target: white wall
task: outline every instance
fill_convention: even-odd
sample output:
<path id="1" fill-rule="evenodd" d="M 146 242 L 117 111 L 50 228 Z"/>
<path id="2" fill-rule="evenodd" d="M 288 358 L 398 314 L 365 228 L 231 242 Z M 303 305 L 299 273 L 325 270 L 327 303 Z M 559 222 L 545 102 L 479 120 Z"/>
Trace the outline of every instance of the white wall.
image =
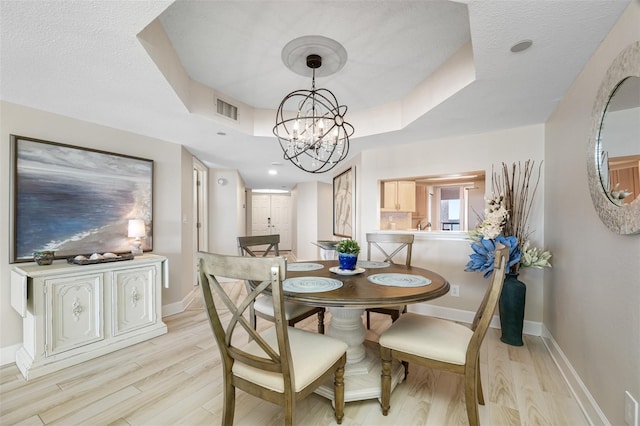
<path id="1" fill-rule="evenodd" d="M 512 163 L 529 159 L 541 161 L 544 153 L 544 125 L 530 126 L 487 133 L 425 142 L 362 152 L 357 177 L 358 198 L 357 215 L 359 221 L 357 238 L 361 242 L 365 241 L 365 233 L 380 229 L 378 210 L 380 201 L 379 180 L 386 179 L 453 173 L 485 169 L 490 188 L 492 165 L 499 166 L 501 162 Z M 453 284 L 460 285 L 460 297 L 445 296 L 429 303 L 452 308 L 473 311 L 477 309 L 486 288 L 486 282 L 479 273 L 463 272 L 471 251 L 469 241 L 462 237 L 458 241 L 420 237 L 416 240 L 413 251 L 412 263 L 418 266 L 424 266 L 441 274 Z M 520 275 L 520 279 L 527 284 L 526 321 L 542 322 L 542 289 L 543 271 L 528 268 Z M 544 245 L 544 223 L 543 212 L 544 190 L 544 166 L 541 182 L 531 214 L 530 227 L 534 232 L 531 239 L 534 245 Z"/>
<path id="2" fill-rule="evenodd" d="M 237 255 L 237 236 L 247 235 L 246 220 L 246 194 L 244 182 L 236 170 L 228 169 L 210 169 L 209 176 L 209 252 L 231 255 Z M 218 179 L 224 179 L 224 184 L 218 184 Z"/>
<path id="3" fill-rule="evenodd" d="M 192 283 L 182 279 L 188 270 L 192 253 L 182 246 L 183 226 L 189 226 L 189 222 L 183 223 L 181 193 L 184 184 L 190 192 L 190 172 L 183 175 L 182 170 L 185 153 L 181 146 L 156 139 L 142 136 L 6 102 L 0 102 L 0 183 L 0 198 L 4 200 L 0 209 L 0 247 L 0 321 L 2 328 L 0 339 L 1 361 L 4 362 L 22 341 L 22 318 L 10 307 L 9 298 L 10 281 L 9 246 L 9 210 L 11 206 L 9 182 L 10 172 L 10 134 L 18 135 L 145 158 L 154 160 L 154 204 L 153 209 L 154 253 L 168 256 L 170 268 L 170 289 L 163 289 L 162 300 L 163 305 L 180 303 L 192 289 Z M 183 181 L 188 175 L 188 183 Z"/>
<path id="4" fill-rule="evenodd" d="M 319 215 L 318 182 L 307 182 L 296 185 L 295 191 L 296 195 L 292 202 L 295 201 L 296 221 L 295 225 L 296 229 L 295 233 L 297 242 L 295 254 L 298 260 L 312 260 L 320 258 L 318 248 L 311 243 L 318 240 L 318 223 Z"/>
<path id="5" fill-rule="evenodd" d="M 333 234 L 333 188 L 332 184 L 322 183 L 318 183 L 318 227 L 317 231 L 319 240 L 330 240 L 334 239 Z"/>
<path id="6" fill-rule="evenodd" d="M 640 2 L 632 1 L 626 11 L 585 67 L 546 125 L 545 150 L 547 183 L 545 194 L 545 238 L 554 255 L 554 267 L 546 272 L 544 291 L 544 323 L 563 352 L 609 421 L 616 425 L 624 425 L 624 391 L 629 390 L 636 400 L 640 399 L 640 235 L 621 236 L 609 231 L 601 221 L 592 205 L 587 178 L 587 157 L 588 133 L 591 126 L 591 113 L 596 96 L 607 69 L 620 51 L 633 42 L 640 39 Z"/>

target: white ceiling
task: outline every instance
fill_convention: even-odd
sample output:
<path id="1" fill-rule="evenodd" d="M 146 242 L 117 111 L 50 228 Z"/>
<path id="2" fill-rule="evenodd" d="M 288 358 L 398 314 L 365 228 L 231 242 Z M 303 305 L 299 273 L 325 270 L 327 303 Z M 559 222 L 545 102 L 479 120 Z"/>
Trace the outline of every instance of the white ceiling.
<path id="1" fill-rule="evenodd" d="M 136 37 L 152 21 L 159 19 L 189 77 L 229 99 L 255 108 L 253 128 L 273 125 L 275 110 L 283 96 L 295 89 L 309 89 L 311 80 L 286 69 L 279 55 L 286 42 L 303 35 L 322 35 L 340 42 L 349 54 L 345 67 L 334 75 L 317 79 L 317 86 L 332 90 L 342 105 L 347 104 L 357 123 L 349 156 L 381 145 L 408 143 L 545 122 L 576 77 L 631 0 L 613 0 L 410 1 L 400 0 L 378 1 L 177 1 L 164 0 L 134 1 L 0 1 L 0 99 L 184 145 L 209 166 L 238 169 L 249 188 L 291 188 L 297 183 L 319 179 L 330 182 L 331 176 L 307 174 L 286 163 L 277 168 L 280 173 L 274 177 L 266 174 L 272 162 L 283 162 L 282 153 L 275 137 L 229 125 L 228 121 L 192 114 Z M 379 119 L 366 121 L 369 111 L 391 111 L 390 106 L 407 105 L 406 100 L 430 96 L 418 90 L 435 70 L 448 74 L 445 61 L 470 40 L 476 78 L 452 96 L 424 111 L 404 111 L 405 116 L 416 115 L 395 129 L 371 130 Z M 508 48 L 522 39 L 533 39 L 533 47 L 523 52 L 512 54 Z"/>

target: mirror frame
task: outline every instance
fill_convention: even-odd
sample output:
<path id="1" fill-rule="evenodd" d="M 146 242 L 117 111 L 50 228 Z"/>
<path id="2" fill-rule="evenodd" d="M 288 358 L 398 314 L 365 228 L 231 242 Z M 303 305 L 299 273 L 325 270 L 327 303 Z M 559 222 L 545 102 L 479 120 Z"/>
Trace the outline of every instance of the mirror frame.
<path id="1" fill-rule="evenodd" d="M 640 196 L 630 203 L 619 205 L 614 204 L 605 193 L 598 170 L 598 142 L 600 129 L 606 107 L 614 90 L 623 79 L 633 76 L 640 77 L 640 41 L 633 43 L 624 49 L 616 58 L 605 74 L 593 106 L 587 153 L 587 169 L 590 192 L 594 207 L 603 223 L 612 231 L 622 235 L 627 235 L 640 233 Z"/>

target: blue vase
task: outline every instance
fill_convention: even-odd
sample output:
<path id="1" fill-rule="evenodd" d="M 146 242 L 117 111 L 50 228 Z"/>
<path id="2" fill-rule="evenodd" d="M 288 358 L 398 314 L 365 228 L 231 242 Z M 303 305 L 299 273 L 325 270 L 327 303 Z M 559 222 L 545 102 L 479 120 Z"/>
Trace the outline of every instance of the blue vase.
<path id="1" fill-rule="evenodd" d="M 339 267 L 343 270 L 353 270 L 355 269 L 358 256 L 357 254 L 338 253 Z"/>
<path id="2" fill-rule="evenodd" d="M 507 273 L 504 282 L 499 301 L 499 311 L 501 327 L 501 341 L 507 344 L 515 346 L 523 346 L 523 341 L 522 337 L 526 296 L 526 285 L 517 279 L 518 274 Z"/>

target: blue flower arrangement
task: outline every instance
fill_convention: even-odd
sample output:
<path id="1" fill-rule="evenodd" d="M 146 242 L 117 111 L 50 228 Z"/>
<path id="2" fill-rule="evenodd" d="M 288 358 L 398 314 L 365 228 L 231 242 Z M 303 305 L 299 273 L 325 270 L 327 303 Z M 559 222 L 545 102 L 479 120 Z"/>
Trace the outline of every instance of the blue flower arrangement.
<path id="1" fill-rule="evenodd" d="M 465 271 L 472 272 L 485 272 L 483 276 L 486 280 L 492 273 L 494 268 L 494 264 L 496 247 L 497 242 L 509 247 L 509 258 L 507 266 L 508 271 L 521 260 L 521 253 L 519 248 L 517 239 L 512 236 L 506 237 L 502 235 L 498 235 L 495 239 L 485 239 L 484 237 L 477 241 L 472 243 L 471 247 L 474 253 L 470 255 L 470 260 L 466 266 Z"/>
<path id="2" fill-rule="evenodd" d="M 530 233 L 527 226 L 527 222 L 533 199 L 538 185 L 540 172 L 538 168 L 538 178 L 535 182 L 531 196 L 529 192 L 529 183 L 533 170 L 533 162 L 527 161 L 523 164 L 514 165 L 509 169 L 506 164 L 502 163 L 502 173 L 493 173 L 492 187 L 501 194 L 487 200 L 484 219 L 475 229 L 469 232 L 469 236 L 473 241 L 471 245 L 473 251 L 464 271 L 477 272 L 484 272 L 484 278 L 488 278 L 492 273 L 495 256 L 496 242 L 509 247 L 509 259 L 506 272 L 517 274 L 520 267 L 530 267 L 539 268 L 551 266 L 549 262 L 551 255 L 549 251 L 545 251 L 531 246 L 528 237 Z"/>

